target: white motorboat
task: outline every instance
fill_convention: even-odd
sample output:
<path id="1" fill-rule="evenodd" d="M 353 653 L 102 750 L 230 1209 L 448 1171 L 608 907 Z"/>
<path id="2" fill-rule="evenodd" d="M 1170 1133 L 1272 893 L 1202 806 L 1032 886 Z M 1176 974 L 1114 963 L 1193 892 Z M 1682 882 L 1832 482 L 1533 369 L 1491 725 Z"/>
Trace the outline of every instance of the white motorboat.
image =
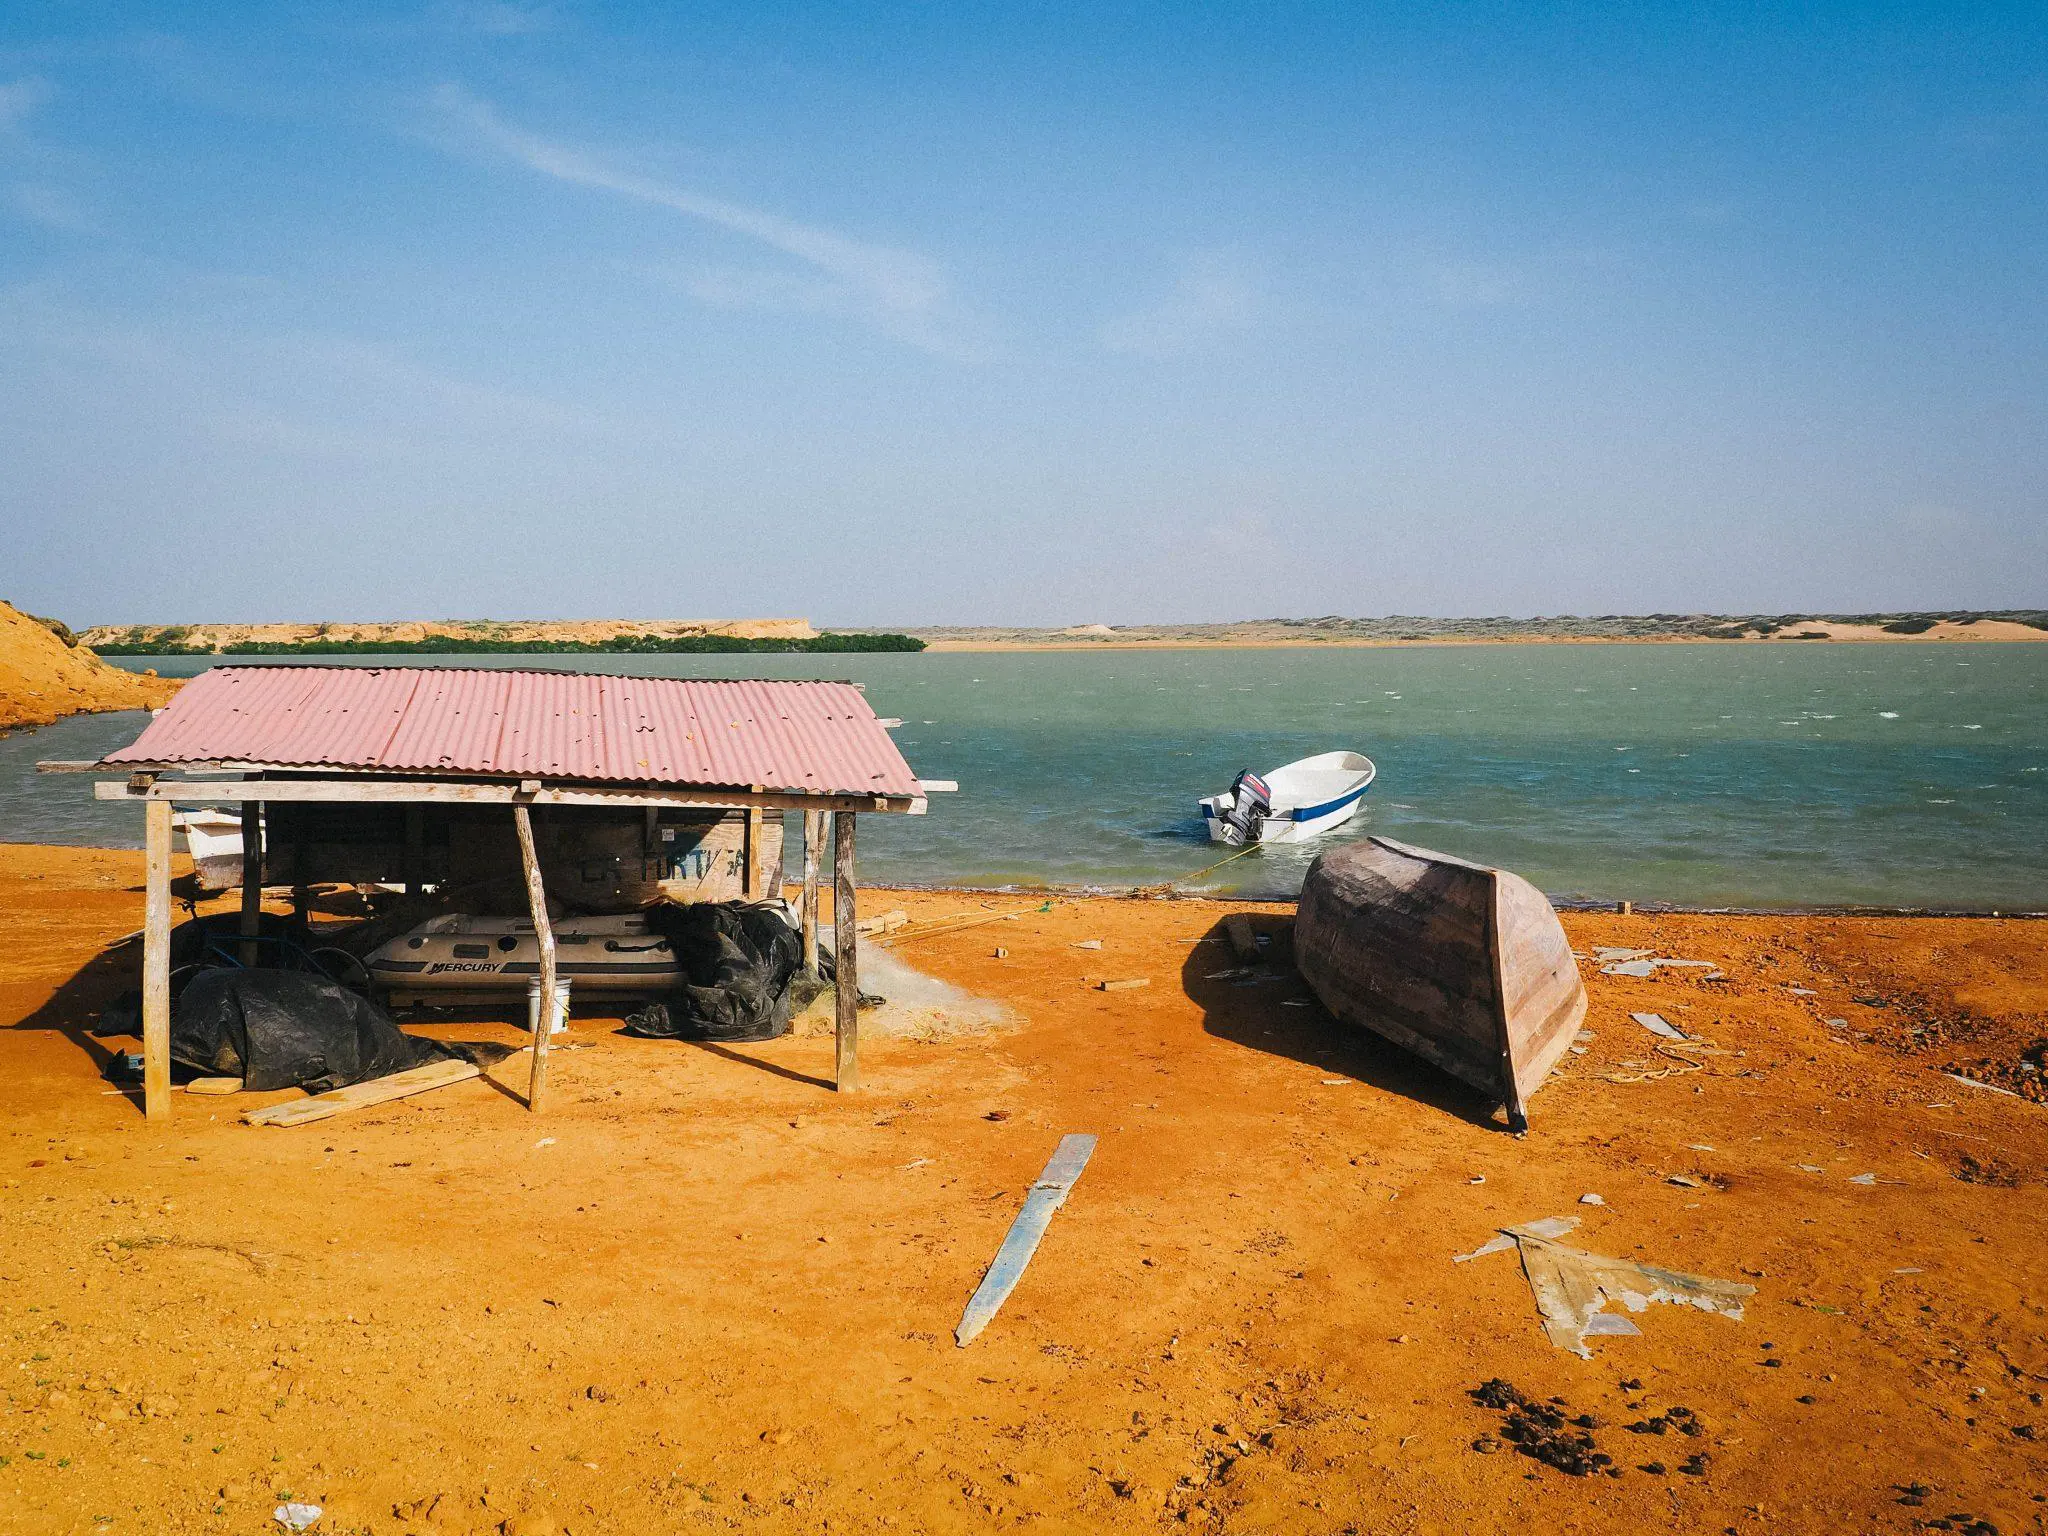
<path id="1" fill-rule="evenodd" d="M 1231 790 L 1199 801 L 1211 840 L 1229 844 L 1299 842 L 1330 831 L 1355 815 L 1377 772 L 1372 760 L 1352 751 L 1333 751 L 1298 760 L 1263 775 L 1247 770 L 1239 774 Z"/>
<path id="2" fill-rule="evenodd" d="M 393 1007 L 493 1001 L 519 995 L 539 973 L 539 947 L 531 919 L 452 914 L 435 918 L 380 946 L 366 962 L 374 985 Z M 688 980 L 667 939 L 650 926 L 645 911 L 622 914 L 563 918 L 554 924 L 558 975 L 572 983 L 577 999 L 657 996 Z"/>
<path id="3" fill-rule="evenodd" d="M 212 893 L 239 887 L 242 879 L 243 845 L 240 814 L 236 811 L 213 808 L 174 811 L 172 821 L 174 830 L 184 835 L 200 889 Z"/>

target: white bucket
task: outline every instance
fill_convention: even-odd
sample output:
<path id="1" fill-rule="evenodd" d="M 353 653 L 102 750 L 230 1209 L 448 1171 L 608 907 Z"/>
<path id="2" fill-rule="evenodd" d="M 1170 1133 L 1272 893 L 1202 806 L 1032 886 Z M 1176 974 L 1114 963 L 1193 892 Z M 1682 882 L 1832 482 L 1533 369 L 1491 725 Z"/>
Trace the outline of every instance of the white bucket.
<path id="1" fill-rule="evenodd" d="M 569 1007 L 570 983 L 569 978 L 558 978 L 555 987 L 556 997 L 549 1024 L 549 1037 L 566 1032 Z M 541 983 L 539 977 L 529 979 L 527 990 L 527 1021 L 529 1035 L 537 1031 L 540 1017 Z"/>

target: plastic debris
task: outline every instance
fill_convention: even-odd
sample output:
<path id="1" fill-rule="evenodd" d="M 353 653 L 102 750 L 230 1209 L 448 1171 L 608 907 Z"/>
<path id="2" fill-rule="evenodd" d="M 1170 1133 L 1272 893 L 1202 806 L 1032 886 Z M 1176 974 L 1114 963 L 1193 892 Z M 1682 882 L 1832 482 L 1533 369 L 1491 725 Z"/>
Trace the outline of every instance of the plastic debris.
<path id="1" fill-rule="evenodd" d="M 1091 939 L 1077 942 L 1071 947 L 1086 950 L 1101 950 L 1104 942 L 1099 939 Z"/>
<path id="2" fill-rule="evenodd" d="M 1875 1186 L 1879 1181 L 1873 1171 L 1849 1177 L 1848 1183 L 1868 1187 Z"/>
<path id="3" fill-rule="evenodd" d="M 300 1532 L 308 1529 L 321 1518 L 323 1511 L 319 1506 L 293 1502 L 278 1505 L 273 1514 L 274 1520 L 288 1531 Z"/>
<path id="4" fill-rule="evenodd" d="M 1603 1197 L 1596 1193 L 1589 1192 L 1581 1195 L 1578 1202 L 1583 1205 L 1596 1206 L 1604 1206 L 1605 1202 Z"/>
<path id="5" fill-rule="evenodd" d="M 1698 968 L 1708 972 L 1706 979 L 1717 979 L 1723 974 L 1717 963 L 1683 958 L 1658 957 L 1646 952 L 1631 952 L 1643 958 L 1627 958 L 1600 966 L 1602 974 L 1640 978 L 1650 977 L 1660 968 Z"/>
<path id="6" fill-rule="evenodd" d="M 1939 1074 L 1956 1082 L 1987 1091 L 2011 1097 L 2019 1098 L 2023 1096 L 2011 1090 L 1956 1073 L 1943 1071 Z"/>
<path id="7" fill-rule="evenodd" d="M 1652 1033 L 1666 1039 L 1683 1041 L 1690 1038 L 1656 1013 L 1635 1012 L 1630 1015 L 1633 1020 Z"/>
<path id="8" fill-rule="evenodd" d="M 1619 1302 L 1627 1312 L 1638 1314 L 1654 1303 L 1686 1304 L 1739 1321 L 1743 1318 L 1743 1299 L 1755 1294 L 1755 1287 L 1588 1253 L 1557 1242 L 1577 1225 L 1576 1218 L 1555 1217 L 1502 1229 L 1500 1235 L 1457 1263 L 1516 1247 L 1552 1344 L 1591 1359 L 1587 1337 L 1639 1335 L 1640 1330 L 1628 1317 L 1603 1310 L 1609 1302 Z"/>
<path id="9" fill-rule="evenodd" d="M 1592 951 L 1594 958 L 1605 964 L 1649 958 L 1655 955 L 1654 949 L 1638 948 L 1623 948 L 1603 946 L 1596 946 Z"/>

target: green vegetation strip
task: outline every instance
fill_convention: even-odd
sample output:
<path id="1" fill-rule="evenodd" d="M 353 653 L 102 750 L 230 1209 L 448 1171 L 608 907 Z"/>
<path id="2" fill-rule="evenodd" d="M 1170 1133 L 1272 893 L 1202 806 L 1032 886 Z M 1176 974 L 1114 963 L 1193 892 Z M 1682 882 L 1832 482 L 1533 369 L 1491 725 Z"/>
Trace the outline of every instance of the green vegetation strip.
<path id="1" fill-rule="evenodd" d="M 93 648 L 101 655 L 353 655 L 470 654 L 695 654 L 920 652 L 926 642 L 903 634 L 828 633 L 809 638 L 753 638 L 721 635 L 659 636 L 624 634 L 593 641 L 531 639 L 521 640 L 435 634 L 413 641 L 313 639 L 293 642 L 239 642 L 220 648 L 187 644 L 179 634 L 168 632 L 101 644 Z"/>

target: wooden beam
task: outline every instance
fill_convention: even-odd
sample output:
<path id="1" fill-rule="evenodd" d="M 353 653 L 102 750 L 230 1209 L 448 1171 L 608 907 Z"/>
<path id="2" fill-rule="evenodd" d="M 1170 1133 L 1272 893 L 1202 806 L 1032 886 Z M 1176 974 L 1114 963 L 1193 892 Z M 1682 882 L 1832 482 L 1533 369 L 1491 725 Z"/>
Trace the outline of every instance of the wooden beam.
<path id="1" fill-rule="evenodd" d="M 155 1121 L 170 1115 L 169 1042 L 170 1038 L 171 808 L 169 802 L 149 802 L 145 815 L 145 903 L 143 989 L 144 1100 L 146 1117 Z"/>
<path id="2" fill-rule="evenodd" d="M 1096 1136 L 1088 1134 L 1065 1134 L 1038 1179 L 1034 1181 L 996 1256 L 970 1300 L 956 1329 L 956 1344 L 963 1348 L 982 1332 L 1017 1285 L 1055 1213 L 1065 1201 L 1096 1147 Z"/>
<path id="3" fill-rule="evenodd" d="M 248 1112 L 243 1118 L 246 1124 L 290 1127 L 321 1120 L 343 1112 L 372 1106 L 480 1076 L 483 1069 L 464 1059 L 441 1059 L 379 1078 Z"/>
<path id="4" fill-rule="evenodd" d="M 802 940 L 802 963 L 805 974 L 813 978 L 819 975 L 818 958 L 819 871 L 827 818 L 824 812 L 806 811 L 803 817 L 803 880 L 800 917 Z"/>
<path id="5" fill-rule="evenodd" d="M 406 895 L 417 895 L 424 881 L 424 807 L 409 804 L 404 811 L 404 843 L 402 873 L 402 881 Z"/>
<path id="6" fill-rule="evenodd" d="M 556 947 L 548 915 L 543 878 L 536 853 L 528 806 L 516 803 L 513 812 L 533 922 L 540 954 L 540 1006 L 536 1012 L 532 1045 L 533 1058 L 528 1099 L 528 1109 L 537 1113 L 543 1108 L 545 1094 L 545 1077 L 550 1031 L 554 1016 L 557 978 Z"/>
<path id="7" fill-rule="evenodd" d="M 95 798 L 103 801 L 156 800 L 198 803 L 246 801 L 485 804 L 632 808 L 642 806 L 720 810 L 746 809 L 807 810 L 922 814 L 927 802 L 921 797 L 846 794 L 818 795 L 716 789 L 567 787 L 546 785 L 527 795 L 519 784 L 501 783 L 344 778 L 338 779 L 157 780 L 139 785 L 105 780 L 95 784 Z"/>
<path id="8" fill-rule="evenodd" d="M 763 891 L 763 813 L 759 807 L 750 805 L 745 814 L 743 857 L 742 893 L 748 901 L 761 900 Z"/>
<path id="9" fill-rule="evenodd" d="M 855 816 L 842 811 L 834 815 L 835 1079 L 838 1092 L 849 1093 L 859 1091 L 857 925 L 854 860 L 855 844 Z"/>
<path id="10" fill-rule="evenodd" d="M 245 969 L 259 964 L 260 947 L 256 941 L 260 933 L 263 869 L 262 803 L 255 801 L 243 801 L 240 808 L 242 854 L 239 933 L 241 939 L 238 958 Z"/>

